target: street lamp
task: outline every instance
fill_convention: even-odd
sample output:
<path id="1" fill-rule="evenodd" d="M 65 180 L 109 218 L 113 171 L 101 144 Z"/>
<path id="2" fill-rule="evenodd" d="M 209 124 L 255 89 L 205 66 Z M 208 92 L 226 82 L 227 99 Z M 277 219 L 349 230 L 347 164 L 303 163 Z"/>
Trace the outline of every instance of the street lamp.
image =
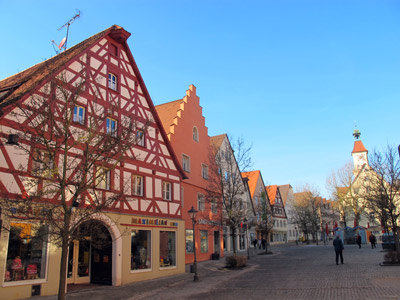
<path id="1" fill-rule="evenodd" d="M 246 218 L 244 218 L 244 223 L 246 235 L 247 249 L 247 258 L 250 259 L 250 253 L 249 244 L 248 229 L 248 219 Z"/>
<path id="2" fill-rule="evenodd" d="M 199 279 L 198 275 L 197 274 L 197 265 L 196 250 L 195 227 L 196 219 L 196 215 L 198 211 L 192 206 L 190 210 L 188 212 L 190 217 L 192 221 L 193 229 L 193 235 L 194 253 L 194 281 L 198 281 Z"/>

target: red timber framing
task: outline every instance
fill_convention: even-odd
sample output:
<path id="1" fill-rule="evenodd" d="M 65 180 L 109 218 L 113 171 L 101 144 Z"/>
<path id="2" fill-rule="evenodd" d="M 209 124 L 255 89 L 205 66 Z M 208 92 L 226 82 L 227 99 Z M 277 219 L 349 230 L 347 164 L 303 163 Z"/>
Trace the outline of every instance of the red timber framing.
<path id="1" fill-rule="evenodd" d="M 180 194 L 180 181 L 185 176 L 171 146 L 134 59 L 127 44 L 127 38 L 131 35 L 121 27 L 115 25 L 48 60 L 0 82 L 0 138 L 0 193 L 2 198 L 17 198 L 28 192 L 23 180 L 31 177 L 32 162 L 28 156 L 18 152 L 15 147 L 6 145 L 9 134 L 17 134 L 22 130 L 29 130 L 29 119 L 19 123 L 11 114 L 17 109 L 15 103 L 22 105 L 33 95 L 45 97 L 44 88 L 49 81 L 49 76 L 63 72 L 67 73 L 68 82 L 72 85 L 85 76 L 85 88 L 80 96 L 79 105 L 89 114 L 96 111 L 101 106 L 107 116 L 117 122 L 128 115 L 134 115 L 141 124 L 150 123 L 144 135 L 145 142 L 143 146 L 137 145 L 129 150 L 123 162 L 112 171 L 110 190 L 98 190 L 106 198 L 108 193 L 121 193 L 120 200 L 113 203 L 109 210 L 113 212 L 159 217 L 182 218 Z M 143 176 L 143 196 L 133 196 L 130 178 L 133 174 Z M 172 186 L 172 199 L 168 201 L 162 199 L 162 181 L 169 181 Z M 110 73 L 116 76 L 115 91 L 108 83 Z M 85 130 L 85 118 L 81 124 L 77 122 L 76 127 Z M 46 201 L 58 201 L 60 194 L 55 194 L 53 198 Z M 61 119 L 63 111 L 61 107 L 55 110 Z M 69 155 L 79 155 L 79 147 Z M 85 196 L 89 202 L 91 195 L 87 193 Z M 30 143 L 20 139 L 19 143 Z M 25 165 L 24 169 L 19 169 L 21 164 Z"/>

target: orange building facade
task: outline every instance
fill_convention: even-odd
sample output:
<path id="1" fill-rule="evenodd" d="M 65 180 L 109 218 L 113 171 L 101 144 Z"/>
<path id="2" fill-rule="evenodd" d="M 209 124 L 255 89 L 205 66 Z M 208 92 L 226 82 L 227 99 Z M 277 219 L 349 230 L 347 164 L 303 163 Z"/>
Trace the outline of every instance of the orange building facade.
<path id="1" fill-rule="evenodd" d="M 197 260 L 200 261 L 208 260 L 216 253 L 223 257 L 223 237 L 220 214 L 216 206 L 211 202 L 207 200 L 207 188 L 209 187 L 208 176 L 210 153 L 210 138 L 208 135 L 208 129 L 205 125 L 205 119 L 202 114 L 202 109 L 199 98 L 196 94 L 196 87 L 192 84 L 186 92 L 186 96 L 181 99 L 156 106 L 156 109 L 167 135 L 188 179 L 184 180 L 181 185 L 182 211 L 182 216 L 185 221 L 185 263 L 192 263 L 194 259 L 193 230 L 192 221 L 187 212 L 192 206 L 199 211 L 197 215 L 197 220 L 195 228 L 195 237 Z"/>

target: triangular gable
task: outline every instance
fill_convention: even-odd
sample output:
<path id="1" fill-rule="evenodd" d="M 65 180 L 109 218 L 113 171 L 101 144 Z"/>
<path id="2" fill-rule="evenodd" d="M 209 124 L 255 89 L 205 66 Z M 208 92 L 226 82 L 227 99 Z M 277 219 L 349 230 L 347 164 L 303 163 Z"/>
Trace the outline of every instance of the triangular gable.
<path id="1" fill-rule="evenodd" d="M 183 178 L 186 178 L 173 149 L 168 139 L 154 106 L 143 79 L 141 75 L 127 43 L 127 38 L 131 35 L 120 26 L 114 25 L 109 28 L 91 37 L 50 59 L 36 65 L 24 71 L 0 81 L 0 116 L 7 112 L 8 105 L 20 100 L 46 81 L 52 73 L 56 73 L 65 66 L 73 63 L 76 58 L 93 47 L 103 39 L 108 38 L 122 45 L 128 60 L 130 64 L 127 68 L 126 72 L 133 73 L 137 80 L 141 92 L 146 100 L 148 108 L 150 111 L 164 142 L 166 147 L 175 167 Z M 164 162 L 163 167 L 168 167 Z"/>

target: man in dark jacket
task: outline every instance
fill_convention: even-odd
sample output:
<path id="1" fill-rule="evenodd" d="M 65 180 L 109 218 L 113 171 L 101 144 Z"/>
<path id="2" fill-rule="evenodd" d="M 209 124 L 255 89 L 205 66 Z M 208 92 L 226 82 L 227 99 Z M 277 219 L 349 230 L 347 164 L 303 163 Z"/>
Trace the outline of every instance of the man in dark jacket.
<path id="1" fill-rule="evenodd" d="M 338 260 L 340 255 L 341 264 L 343 264 L 343 253 L 344 246 L 342 241 L 339 236 L 338 234 L 333 242 L 333 245 L 335 249 L 336 257 L 336 263 L 338 266 Z"/>

